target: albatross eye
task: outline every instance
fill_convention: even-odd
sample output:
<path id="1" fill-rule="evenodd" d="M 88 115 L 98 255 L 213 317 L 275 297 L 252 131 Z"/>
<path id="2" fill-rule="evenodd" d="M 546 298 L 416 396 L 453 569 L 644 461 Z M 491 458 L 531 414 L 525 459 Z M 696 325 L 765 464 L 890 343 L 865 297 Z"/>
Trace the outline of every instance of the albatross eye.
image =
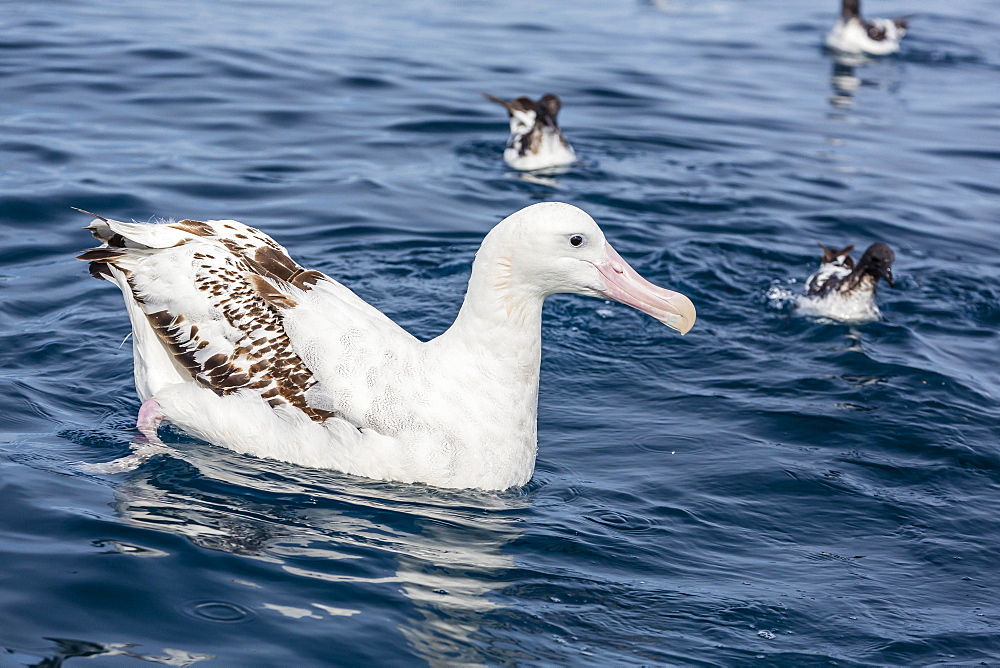
<path id="1" fill-rule="evenodd" d="M 571 236 L 569 240 L 571 245 L 574 247 L 578 247 L 582 245 L 584 241 L 584 236 L 577 234 Z"/>

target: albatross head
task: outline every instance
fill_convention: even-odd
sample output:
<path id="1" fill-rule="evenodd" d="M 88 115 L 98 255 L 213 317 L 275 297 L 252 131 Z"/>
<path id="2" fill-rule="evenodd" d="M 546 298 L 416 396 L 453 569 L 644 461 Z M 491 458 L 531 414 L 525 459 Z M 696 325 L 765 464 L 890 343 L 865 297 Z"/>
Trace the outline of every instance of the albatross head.
<path id="1" fill-rule="evenodd" d="M 606 240 L 601 229 L 591 217 L 579 208 L 563 203 L 549 202 L 532 205 L 513 214 L 496 226 L 487 237 L 477 259 L 496 263 L 503 270 L 496 272 L 498 288 L 506 292 L 535 295 L 541 298 L 558 293 L 573 293 L 615 300 L 642 311 L 683 334 L 690 330 L 696 319 L 695 307 L 685 295 L 653 285 L 637 273 Z"/>

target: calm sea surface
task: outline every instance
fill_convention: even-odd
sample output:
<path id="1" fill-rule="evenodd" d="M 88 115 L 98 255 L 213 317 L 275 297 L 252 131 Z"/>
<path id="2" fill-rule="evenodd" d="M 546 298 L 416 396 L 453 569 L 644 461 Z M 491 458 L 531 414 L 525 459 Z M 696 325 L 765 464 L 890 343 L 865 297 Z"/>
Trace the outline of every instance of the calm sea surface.
<path id="1" fill-rule="evenodd" d="M 4 0 L 0 14 L 0 665 L 270 666 L 499 664 L 520 665 L 996 665 L 1000 660 L 1000 18 L 996 1 L 871 0 L 868 14 L 916 13 L 901 54 L 874 62 L 838 62 L 820 47 L 838 2 L 691 0 L 647 2 L 234 2 L 199 0 L 134 3 Z M 73 253 L 93 243 L 72 205 L 123 220 L 235 218 L 268 231 L 304 264 L 334 275 L 422 338 L 442 332 L 457 312 L 475 249 L 488 228 L 516 209 L 545 199 L 573 203 L 592 213 L 624 256 L 649 279 L 687 293 L 698 307 L 697 327 L 683 339 L 637 311 L 580 297 L 554 297 L 546 307 L 537 472 L 526 488 L 493 495 L 382 483 L 246 457 L 173 433 L 177 456 L 154 458 L 130 473 L 95 475 L 79 468 L 128 454 L 137 410 L 124 309 L 115 287 L 91 279 Z M 799 317 L 782 293 L 797 292 L 818 261 L 816 242 L 863 247 L 878 239 L 897 250 L 897 287 L 879 291 L 883 320 L 857 326 Z M 562 176 L 512 174 L 501 162 L 507 119 L 481 92 L 507 97 L 555 92 L 565 100 L 561 122 L 582 160 Z"/>

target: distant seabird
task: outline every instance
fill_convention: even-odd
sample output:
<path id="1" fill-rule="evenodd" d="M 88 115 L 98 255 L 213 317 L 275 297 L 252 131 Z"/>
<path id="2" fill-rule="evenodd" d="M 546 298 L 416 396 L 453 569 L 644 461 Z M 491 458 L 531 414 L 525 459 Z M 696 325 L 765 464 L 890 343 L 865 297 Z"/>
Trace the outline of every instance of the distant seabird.
<path id="1" fill-rule="evenodd" d="M 839 320 L 867 320 L 879 317 L 880 313 L 875 303 L 876 286 L 879 279 L 884 279 L 891 288 L 894 284 L 891 267 L 895 258 L 894 253 L 886 243 L 876 242 L 870 246 L 856 263 L 850 255 L 854 245 L 838 250 L 823 246 L 823 257 L 819 269 L 806 280 L 805 292 L 799 299 L 799 313 L 807 315 L 823 316 Z"/>
<path id="2" fill-rule="evenodd" d="M 557 116 L 561 106 L 561 100 L 554 94 L 545 94 L 536 102 L 524 96 L 509 101 L 484 93 L 484 97 L 503 106 L 509 114 L 510 134 L 503 157 L 507 165 L 516 170 L 530 171 L 569 165 L 576 160 L 575 152 L 564 137 L 557 124 Z"/>
<path id="3" fill-rule="evenodd" d="M 843 0 L 841 16 L 826 37 L 826 44 L 829 48 L 846 53 L 863 53 L 873 55 L 888 55 L 898 51 L 900 41 L 906 32 L 908 26 L 906 18 L 887 19 L 878 18 L 867 21 L 860 16 L 860 0 Z"/>

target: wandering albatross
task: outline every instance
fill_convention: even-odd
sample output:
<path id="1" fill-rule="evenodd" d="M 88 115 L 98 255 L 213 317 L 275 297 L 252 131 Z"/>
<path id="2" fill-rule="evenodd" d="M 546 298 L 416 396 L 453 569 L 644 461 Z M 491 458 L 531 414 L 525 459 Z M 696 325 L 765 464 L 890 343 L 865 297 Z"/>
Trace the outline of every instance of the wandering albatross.
<path id="1" fill-rule="evenodd" d="M 81 254 L 95 277 L 114 282 L 122 291 L 132 326 L 135 385 L 142 402 L 136 427 L 152 442 L 163 420 L 194 436 L 242 453 L 378 479 L 422 483 L 443 487 L 501 490 L 527 483 L 534 469 L 543 300 L 553 293 L 574 293 L 616 300 L 646 313 L 683 334 L 695 324 L 695 309 L 687 296 L 648 283 L 614 250 L 593 218 L 573 205 L 553 202 L 534 204 L 505 218 L 486 235 L 473 263 L 467 293 L 456 320 L 443 334 L 427 342 L 420 341 L 334 279 L 298 265 L 279 244 L 261 231 L 231 220 L 150 224 L 117 222 L 96 215 L 88 228 L 104 245 Z"/>

